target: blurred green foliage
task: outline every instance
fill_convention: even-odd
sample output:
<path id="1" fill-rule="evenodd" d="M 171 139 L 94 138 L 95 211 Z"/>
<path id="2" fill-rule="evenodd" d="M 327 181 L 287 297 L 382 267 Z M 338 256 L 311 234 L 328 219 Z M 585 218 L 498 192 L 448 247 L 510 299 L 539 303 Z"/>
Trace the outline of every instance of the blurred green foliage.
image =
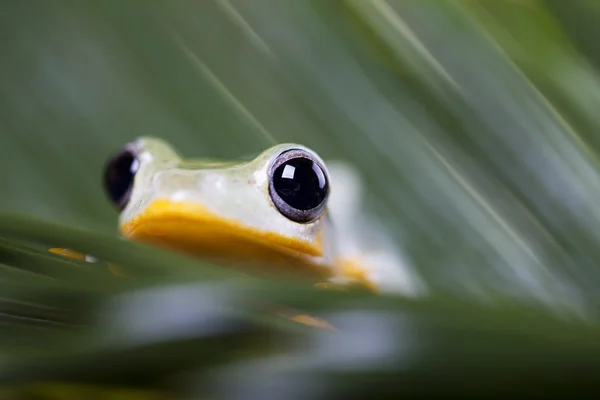
<path id="1" fill-rule="evenodd" d="M 91 381 L 216 394 L 221 397 L 343 397 L 469 394 L 490 397 L 544 392 L 572 393 L 598 388 L 593 379 L 598 370 L 597 286 L 599 281 L 600 195 L 599 153 L 600 55 L 597 44 L 600 8 L 595 0 L 459 0 L 301 0 L 122 1 L 3 1 L 0 33 L 0 212 L 0 287 L 0 381 L 10 384 L 52 379 Z M 141 134 L 166 138 L 187 157 L 236 158 L 256 153 L 275 142 L 299 142 L 316 150 L 325 159 L 345 159 L 358 168 L 366 184 L 366 206 L 385 222 L 432 289 L 432 298 L 420 300 L 385 299 L 352 293 L 315 293 L 292 283 L 242 279 L 223 270 L 115 238 L 117 214 L 102 193 L 101 173 L 108 155 Z M 348 329 L 331 340 L 330 333 L 300 328 L 260 312 L 262 302 L 282 304 L 324 314 Z M 70 246 L 125 266 L 137 279 L 115 281 L 100 267 L 45 254 L 44 246 Z M 135 327 L 136 304 L 144 330 Z"/>

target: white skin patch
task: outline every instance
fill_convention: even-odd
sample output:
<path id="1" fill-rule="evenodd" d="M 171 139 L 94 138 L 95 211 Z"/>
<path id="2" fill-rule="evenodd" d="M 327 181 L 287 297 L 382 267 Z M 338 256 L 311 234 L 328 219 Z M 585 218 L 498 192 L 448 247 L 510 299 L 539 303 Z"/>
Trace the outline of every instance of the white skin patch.
<path id="1" fill-rule="evenodd" d="M 174 202 L 181 202 L 185 201 L 188 197 L 188 192 L 184 190 L 179 190 L 181 191 L 176 191 L 176 192 L 172 194 L 171 199 Z"/>
<path id="2" fill-rule="evenodd" d="M 154 158 L 151 153 L 147 152 L 143 152 L 139 157 L 141 161 L 142 161 L 145 163 L 149 163 L 153 161 L 154 159 Z"/>
<path id="3" fill-rule="evenodd" d="M 264 168 L 261 168 L 261 169 L 254 172 L 253 176 L 257 186 L 261 186 L 266 185 L 267 177 L 267 175 Z"/>

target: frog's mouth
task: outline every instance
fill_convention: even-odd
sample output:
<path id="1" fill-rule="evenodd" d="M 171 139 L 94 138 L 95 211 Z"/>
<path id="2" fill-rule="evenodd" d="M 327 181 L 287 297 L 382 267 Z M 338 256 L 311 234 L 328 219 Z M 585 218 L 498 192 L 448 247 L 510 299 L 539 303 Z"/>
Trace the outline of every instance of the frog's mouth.
<path id="1" fill-rule="evenodd" d="M 121 234 L 133 240 L 178 251 L 201 259 L 222 261 L 233 266 L 245 265 L 254 265 L 271 270 L 298 275 L 324 277 L 332 272 L 315 261 L 324 255 L 321 234 L 313 243 L 269 231 L 263 231 L 223 217 L 211 212 L 201 205 L 189 202 L 174 202 L 163 198 L 152 202 L 137 216 L 121 225 Z"/>

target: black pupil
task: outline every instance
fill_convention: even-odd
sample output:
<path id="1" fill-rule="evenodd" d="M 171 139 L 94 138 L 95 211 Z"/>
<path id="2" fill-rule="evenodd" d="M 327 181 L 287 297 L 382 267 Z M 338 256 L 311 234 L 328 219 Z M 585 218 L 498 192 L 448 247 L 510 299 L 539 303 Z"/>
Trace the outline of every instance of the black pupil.
<path id="1" fill-rule="evenodd" d="M 318 206 L 325 200 L 328 190 L 328 183 L 324 173 L 318 164 L 306 158 L 295 158 L 286 161 L 276 168 L 273 177 L 273 187 L 282 200 L 292 207 L 299 210 L 309 210 Z"/>
<path id="2" fill-rule="evenodd" d="M 135 172 L 134 164 L 136 160 L 135 156 L 129 151 L 122 151 L 108 161 L 105 171 L 105 185 L 107 193 L 115 204 L 122 208 L 125 206 L 128 199 L 129 193 L 134 180 Z"/>

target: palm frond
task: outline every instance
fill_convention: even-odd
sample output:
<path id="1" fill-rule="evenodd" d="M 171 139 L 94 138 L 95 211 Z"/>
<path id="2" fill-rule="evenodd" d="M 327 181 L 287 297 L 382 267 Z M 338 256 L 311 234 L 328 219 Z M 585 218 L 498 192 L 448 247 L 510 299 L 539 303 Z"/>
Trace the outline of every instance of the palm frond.
<path id="1" fill-rule="evenodd" d="M 597 2 L 545 0 L 503 1 L 360 0 L 285 2 L 274 0 L 232 0 L 161 2 L 108 1 L 92 3 L 61 1 L 8 3 L 0 15 L 2 60 L 0 78 L 0 378 L 4 395 L 61 398 L 103 397 L 156 398 L 211 396 L 219 398 L 317 397 L 330 398 L 464 395 L 494 397 L 595 392 L 598 369 L 598 311 L 600 195 L 598 120 L 600 54 L 595 43 L 600 17 Z M 365 206 L 388 227 L 430 289 L 430 297 L 414 299 L 393 298 L 355 291 L 319 291 L 303 282 L 247 277 L 217 266 L 117 238 L 116 215 L 102 193 L 100 174 L 108 154 L 139 135 L 159 136 L 171 142 L 187 156 L 237 160 L 276 142 L 300 142 L 316 150 L 324 158 L 351 161 L 365 182 Z M 338 329 L 333 331 L 297 324 L 275 310 L 293 310 L 323 318 Z M 102 262 L 88 263 L 48 253 L 50 247 L 70 248 L 93 256 Z M 127 278 L 114 277 L 107 263 L 117 264 Z"/>

